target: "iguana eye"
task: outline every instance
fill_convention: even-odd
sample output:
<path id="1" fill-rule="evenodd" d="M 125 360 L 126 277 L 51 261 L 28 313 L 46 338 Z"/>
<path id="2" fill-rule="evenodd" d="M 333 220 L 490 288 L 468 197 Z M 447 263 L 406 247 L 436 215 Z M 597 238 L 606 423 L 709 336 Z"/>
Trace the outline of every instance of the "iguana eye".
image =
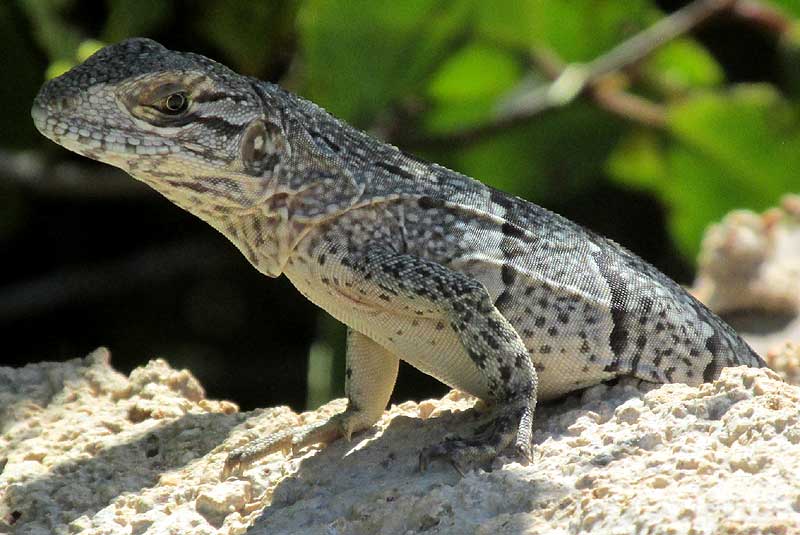
<path id="1" fill-rule="evenodd" d="M 159 109 L 164 113 L 170 115 L 178 115 L 184 112 L 188 107 L 188 98 L 184 92 L 177 92 L 164 97 L 159 103 Z"/>

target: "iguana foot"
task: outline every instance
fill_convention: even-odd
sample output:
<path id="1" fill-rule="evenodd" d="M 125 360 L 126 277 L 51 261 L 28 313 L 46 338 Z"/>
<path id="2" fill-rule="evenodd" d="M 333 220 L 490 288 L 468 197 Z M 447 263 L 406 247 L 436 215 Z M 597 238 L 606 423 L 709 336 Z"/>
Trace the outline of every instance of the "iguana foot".
<path id="1" fill-rule="evenodd" d="M 425 447 L 419 454 L 419 470 L 424 472 L 433 460 L 447 460 L 462 476 L 471 467 L 477 466 L 482 467 L 489 465 L 496 457 L 510 449 L 511 456 L 523 464 L 528 464 L 531 460 L 531 410 L 505 411 L 498 416 L 488 425 L 486 430 L 469 439 L 451 438 L 432 446 Z"/>

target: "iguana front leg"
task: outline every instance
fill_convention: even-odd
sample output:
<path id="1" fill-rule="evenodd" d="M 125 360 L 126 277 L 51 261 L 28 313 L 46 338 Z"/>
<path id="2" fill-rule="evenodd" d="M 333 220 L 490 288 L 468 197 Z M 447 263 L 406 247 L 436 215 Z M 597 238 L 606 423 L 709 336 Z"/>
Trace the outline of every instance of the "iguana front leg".
<path id="1" fill-rule="evenodd" d="M 470 277 L 429 260 L 395 252 L 371 242 L 359 252 L 348 253 L 341 260 L 348 272 L 341 278 L 353 286 L 346 293 L 356 292 L 357 299 L 381 311 L 381 321 L 369 322 L 375 339 L 390 339 L 385 333 L 394 334 L 395 325 L 409 326 L 408 317 L 427 318 L 430 324 L 447 324 L 462 347 L 431 348 L 426 354 L 412 356 L 397 352 L 401 359 L 422 364 L 427 371 L 457 388 L 468 389 L 462 386 L 471 370 L 462 368 L 454 353 L 466 353 L 467 360 L 482 376 L 485 382 L 484 398 L 495 405 L 492 424 L 487 434 L 471 439 L 450 440 L 420 452 L 420 466 L 423 470 L 433 458 L 449 459 L 457 468 L 490 460 L 512 445 L 516 455 L 524 460 L 530 459 L 532 417 L 536 400 L 537 376 L 528 351 L 519 335 L 509 321 L 498 311 L 485 287 Z M 420 322 L 415 333 L 412 319 L 410 332 L 404 332 L 405 337 L 426 337 L 429 333 Z M 340 312 L 340 320 L 348 322 L 348 312 Z"/>
<path id="2" fill-rule="evenodd" d="M 222 473 L 223 480 L 233 473 L 240 473 L 254 462 L 274 452 L 291 450 L 295 452 L 304 447 L 318 443 L 330 443 L 343 436 L 349 441 L 352 434 L 370 427 L 379 419 L 387 404 L 397 378 L 399 358 L 361 333 L 348 329 L 346 356 L 345 392 L 348 402 L 346 410 L 326 421 L 288 430 L 253 441 L 231 452 L 227 458 Z"/>

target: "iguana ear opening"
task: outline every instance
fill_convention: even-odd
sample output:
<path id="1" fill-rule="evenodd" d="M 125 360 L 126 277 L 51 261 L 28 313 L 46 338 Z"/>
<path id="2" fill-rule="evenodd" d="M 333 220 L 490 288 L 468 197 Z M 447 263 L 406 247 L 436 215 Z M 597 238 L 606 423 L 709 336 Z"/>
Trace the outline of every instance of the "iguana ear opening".
<path id="1" fill-rule="evenodd" d="M 244 170 L 248 174 L 255 176 L 270 176 L 280 161 L 288 158 L 291 151 L 280 127 L 273 123 L 260 118 L 248 124 L 241 139 L 240 148 L 240 153 Z"/>

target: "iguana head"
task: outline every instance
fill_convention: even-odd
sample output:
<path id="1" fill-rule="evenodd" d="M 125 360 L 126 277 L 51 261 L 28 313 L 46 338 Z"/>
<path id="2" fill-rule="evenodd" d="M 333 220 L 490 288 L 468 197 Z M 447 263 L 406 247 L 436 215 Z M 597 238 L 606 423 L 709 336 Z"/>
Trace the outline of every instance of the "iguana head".
<path id="1" fill-rule="evenodd" d="M 172 51 L 149 39 L 136 38 L 103 48 L 80 65 L 45 84 L 35 99 L 31 114 L 40 132 L 62 146 L 93 159 L 119 167 L 152 186 L 174 202 L 204 218 L 214 211 L 229 212 L 245 211 L 272 195 L 275 187 L 273 177 L 290 155 L 279 107 L 272 106 L 271 95 L 251 79 L 238 75 L 224 66 L 197 54 Z"/>

